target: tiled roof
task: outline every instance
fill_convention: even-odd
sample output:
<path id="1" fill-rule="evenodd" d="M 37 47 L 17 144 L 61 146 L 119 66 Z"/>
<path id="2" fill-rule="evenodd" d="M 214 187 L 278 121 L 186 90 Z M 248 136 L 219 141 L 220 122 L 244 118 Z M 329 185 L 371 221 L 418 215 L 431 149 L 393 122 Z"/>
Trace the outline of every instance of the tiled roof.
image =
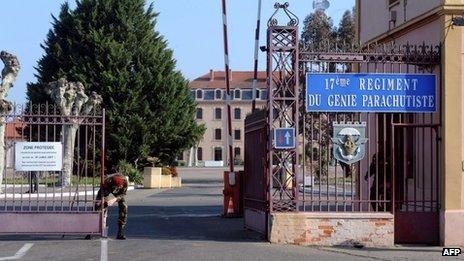
<path id="1" fill-rule="evenodd" d="M 212 71 L 202 76 L 197 78 L 189 83 L 189 88 L 214 89 L 225 89 L 225 71 Z M 254 76 L 254 71 L 232 71 L 230 85 L 232 89 L 237 88 L 251 88 Z M 258 79 L 257 88 L 266 88 L 266 72 L 260 71 L 258 74 Z"/>
<path id="2" fill-rule="evenodd" d="M 10 122 L 6 123 L 5 134 L 5 138 L 8 139 L 21 139 L 21 129 L 27 125 L 23 122 L 19 120 L 17 120 Z"/>

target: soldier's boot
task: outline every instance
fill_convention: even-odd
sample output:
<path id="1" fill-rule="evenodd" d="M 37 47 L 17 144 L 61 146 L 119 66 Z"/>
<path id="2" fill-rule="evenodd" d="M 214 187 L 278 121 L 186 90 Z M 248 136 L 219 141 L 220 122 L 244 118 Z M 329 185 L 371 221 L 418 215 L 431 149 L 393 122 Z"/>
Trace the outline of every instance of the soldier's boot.
<path id="1" fill-rule="evenodd" d="M 125 240 L 126 238 L 124 234 L 124 226 L 120 224 L 119 223 L 118 231 L 116 239 L 121 240 Z"/>

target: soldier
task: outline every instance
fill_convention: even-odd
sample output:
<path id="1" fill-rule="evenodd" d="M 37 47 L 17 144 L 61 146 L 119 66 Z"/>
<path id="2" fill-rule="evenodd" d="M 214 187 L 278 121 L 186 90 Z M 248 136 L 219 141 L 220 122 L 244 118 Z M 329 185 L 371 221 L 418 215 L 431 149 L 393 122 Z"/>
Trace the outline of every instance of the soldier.
<path id="1" fill-rule="evenodd" d="M 29 185 L 29 190 L 25 192 L 26 194 L 29 193 L 36 193 L 38 191 L 38 187 L 39 183 L 38 176 L 36 171 L 32 171 L 30 174 Z"/>
<path id="2" fill-rule="evenodd" d="M 369 176 L 372 177 L 372 184 L 370 184 L 370 195 L 371 205 L 374 210 L 383 211 L 387 210 L 391 210 L 391 204 L 388 202 L 377 202 L 378 200 L 383 201 L 387 201 L 391 200 L 392 196 L 392 189 L 391 180 L 392 170 L 391 161 L 390 157 L 385 158 L 382 151 L 384 149 L 380 148 L 379 150 L 380 152 L 373 155 L 372 160 L 369 167 L 369 171 L 366 172 L 364 179 L 368 182 Z"/>
<path id="3" fill-rule="evenodd" d="M 103 193 L 104 205 L 103 207 L 106 215 L 107 207 L 110 206 L 113 202 L 118 202 L 119 211 L 118 226 L 118 230 L 117 239 L 121 240 L 125 240 L 124 230 L 127 220 L 127 216 L 128 208 L 127 203 L 125 198 L 128 186 L 128 182 L 126 177 L 124 175 L 116 173 L 116 174 L 109 175 L 105 178 L 104 183 L 102 187 L 103 192 L 99 189 L 96 199 L 97 201 L 95 205 L 96 210 L 101 210 L 101 198 Z M 112 194 L 115 198 L 111 199 L 109 194 Z"/>

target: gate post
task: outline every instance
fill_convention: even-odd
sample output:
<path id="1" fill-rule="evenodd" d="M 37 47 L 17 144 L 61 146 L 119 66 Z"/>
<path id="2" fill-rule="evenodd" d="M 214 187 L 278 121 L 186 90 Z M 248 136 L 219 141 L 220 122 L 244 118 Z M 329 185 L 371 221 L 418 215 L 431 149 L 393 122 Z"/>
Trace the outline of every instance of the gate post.
<path id="1" fill-rule="evenodd" d="M 298 174 L 298 129 L 299 107 L 299 58 L 298 19 L 293 13 L 288 10 L 289 3 L 282 4 L 276 3 L 274 7 L 276 10 L 272 17 L 268 20 L 267 41 L 267 80 L 269 93 L 268 106 L 269 140 L 268 149 L 268 153 L 270 185 L 269 191 L 270 195 L 270 211 L 286 212 L 287 211 L 291 212 L 298 211 L 298 189 L 297 184 Z M 275 149 L 275 143 L 274 130 L 278 128 L 287 128 L 295 130 L 295 140 L 293 148 L 281 149 Z M 276 15 L 281 9 L 289 20 L 286 26 L 279 25 Z"/>
<path id="2" fill-rule="evenodd" d="M 462 228 L 464 225 L 464 184 L 463 171 L 464 150 L 463 129 L 464 125 L 463 118 L 463 111 L 464 95 L 462 89 L 464 82 L 462 76 L 464 69 L 464 65 L 461 58 L 457 59 L 456 54 L 461 54 L 464 46 L 461 29 L 456 28 L 452 30 L 446 29 L 452 27 L 453 14 L 442 15 L 441 21 L 442 25 L 442 68 L 441 73 L 442 85 L 441 109 L 442 131 L 440 134 L 442 138 L 441 145 L 441 162 L 443 163 L 440 168 L 441 180 L 440 224 L 441 244 L 445 246 L 456 245 L 464 245 L 464 230 L 455 228 Z"/>

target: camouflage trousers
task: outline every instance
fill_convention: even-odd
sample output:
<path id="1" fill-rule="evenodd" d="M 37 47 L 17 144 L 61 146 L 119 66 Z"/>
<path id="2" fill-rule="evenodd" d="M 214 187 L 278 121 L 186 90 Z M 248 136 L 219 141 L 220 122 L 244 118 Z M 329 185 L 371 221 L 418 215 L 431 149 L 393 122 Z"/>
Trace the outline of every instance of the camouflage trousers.
<path id="1" fill-rule="evenodd" d="M 124 228 L 127 222 L 128 208 L 127 202 L 125 196 L 126 195 L 120 195 L 116 197 L 115 197 L 111 194 L 104 197 L 104 210 L 103 208 L 105 220 L 107 216 L 108 206 L 108 202 L 114 201 L 115 199 L 118 204 L 119 212 L 118 221 L 118 225 L 122 228 Z M 96 198 L 97 202 L 95 204 L 95 209 L 97 210 L 101 210 L 101 202 L 98 201 L 101 200 L 101 195 L 100 191 L 99 191 Z"/>

